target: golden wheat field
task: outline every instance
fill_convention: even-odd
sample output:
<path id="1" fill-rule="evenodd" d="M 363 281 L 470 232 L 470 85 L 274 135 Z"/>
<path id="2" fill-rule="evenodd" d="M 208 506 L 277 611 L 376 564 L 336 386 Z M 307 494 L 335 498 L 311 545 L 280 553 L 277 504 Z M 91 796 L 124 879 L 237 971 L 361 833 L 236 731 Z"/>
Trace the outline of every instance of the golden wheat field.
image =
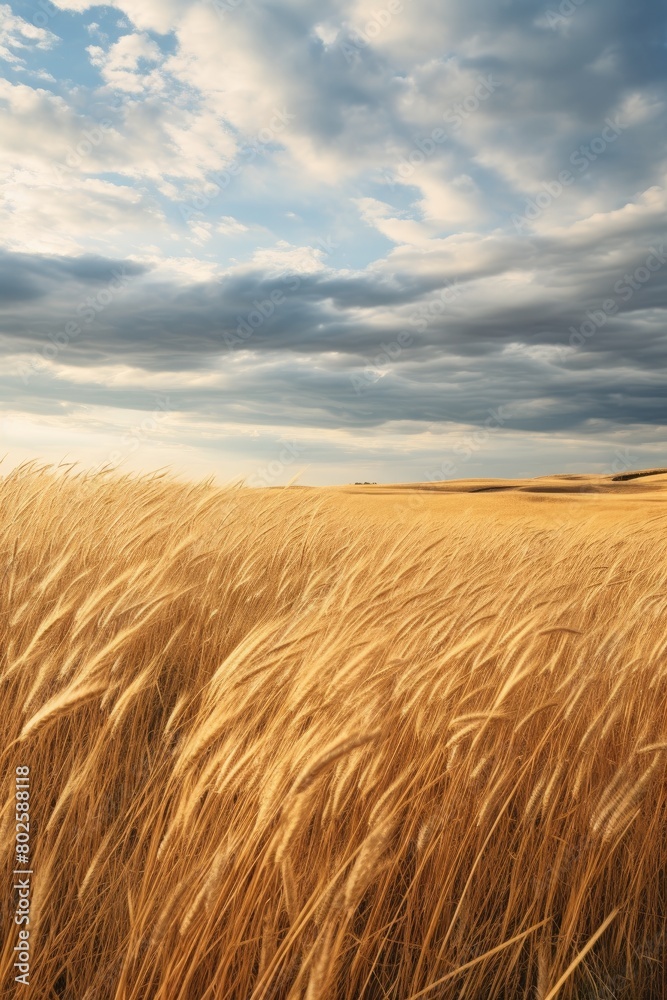
<path id="1" fill-rule="evenodd" d="M 667 997 L 667 475 L 576 476 L 387 487 L 249 489 L 180 482 L 167 476 L 86 475 L 27 466 L 0 479 L 0 574 L 3 915 L 2 996 L 96 1000 L 434 1000 Z M 30 987 L 16 982 L 15 768 L 30 768 Z"/>

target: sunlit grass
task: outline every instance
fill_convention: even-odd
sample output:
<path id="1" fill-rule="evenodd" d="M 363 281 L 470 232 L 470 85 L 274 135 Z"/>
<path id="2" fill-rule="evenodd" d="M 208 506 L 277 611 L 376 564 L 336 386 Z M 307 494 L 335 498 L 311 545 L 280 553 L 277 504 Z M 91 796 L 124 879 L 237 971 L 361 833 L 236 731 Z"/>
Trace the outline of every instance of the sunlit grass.
<path id="1" fill-rule="evenodd" d="M 13 773 L 19 763 L 31 767 L 34 887 L 30 931 L 35 943 L 31 995 L 76 1000 L 194 1000 L 496 998 L 607 997 L 657 998 L 666 995 L 667 531 L 660 509 L 634 520 L 573 521 L 567 530 L 536 532 L 536 522 L 465 515 L 401 519 L 388 503 L 386 519 L 346 505 L 334 491 L 220 489 L 156 479 L 61 475 L 26 468 L 0 481 L 1 743 L 5 778 L 0 846 L 5 864 L 4 980 L 12 997 Z"/>

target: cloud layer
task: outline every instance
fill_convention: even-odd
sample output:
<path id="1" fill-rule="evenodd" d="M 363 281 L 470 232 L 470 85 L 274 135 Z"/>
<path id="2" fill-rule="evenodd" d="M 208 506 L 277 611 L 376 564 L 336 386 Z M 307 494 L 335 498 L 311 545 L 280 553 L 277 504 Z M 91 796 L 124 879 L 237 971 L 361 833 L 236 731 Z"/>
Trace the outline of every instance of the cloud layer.
<path id="1" fill-rule="evenodd" d="M 149 413 L 156 427 L 119 457 L 138 467 L 155 466 L 164 456 L 181 468 L 247 474 L 298 438 L 309 481 L 348 480 L 361 466 L 386 479 L 427 478 L 433 474 L 537 474 L 561 467 L 606 468 L 621 449 L 633 466 L 664 460 L 667 269 L 667 204 L 665 11 L 657 2 L 565 3 L 541 10 L 526 2 L 399 0 L 383 3 L 290 3 L 125 1 L 93 12 L 83 0 L 57 0 L 43 24 L 18 3 L 9 8 L 0 44 L 6 79 L 1 79 L 0 340 L 9 452 L 16 459 L 30 455 L 41 427 L 49 454 L 115 455 L 131 421 Z M 475 449 L 461 444 L 477 432 Z"/>

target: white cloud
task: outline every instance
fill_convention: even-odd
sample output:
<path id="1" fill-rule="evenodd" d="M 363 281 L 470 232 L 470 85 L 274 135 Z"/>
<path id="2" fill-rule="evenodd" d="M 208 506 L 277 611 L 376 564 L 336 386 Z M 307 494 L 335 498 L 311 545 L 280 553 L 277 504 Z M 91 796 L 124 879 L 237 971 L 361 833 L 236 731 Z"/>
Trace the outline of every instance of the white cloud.
<path id="1" fill-rule="evenodd" d="M 446 231 L 458 231 L 462 228 L 471 228 L 483 219 L 480 202 L 481 194 L 472 179 L 466 175 L 455 177 L 449 182 L 441 178 L 435 170 L 423 168 L 416 177 L 410 179 L 410 183 L 418 186 L 423 194 L 412 209 L 403 213 L 403 217 L 397 217 L 394 209 L 388 204 L 373 198 L 359 198 L 356 202 L 363 220 L 395 243 L 428 249 Z"/>
<path id="2" fill-rule="evenodd" d="M 58 41 L 57 36 L 44 28 L 30 23 L 14 13 L 9 5 L 0 4 L 0 57 L 13 65 L 21 65 L 24 61 L 17 52 L 24 52 L 33 47 L 42 50 L 47 50 L 53 47 Z"/>
<path id="3" fill-rule="evenodd" d="M 218 232 L 224 235 L 231 235 L 244 232 L 248 232 L 249 227 L 239 221 L 232 216 L 224 216 L 221 221 L 216 227 Z"/>
<path id="4" fill-rule="evenodd" d="M 324 22 L 316 25 L 313 29 L 314 35 L 320 39 L 327 46 L 331 45 L 336 39 L 339 33 L 339 27 L 333 24 Z"/>
<path id="5" fill-rule="evenodd" d="M 258 248 L 253 254 L 251 259 L 253 265 L 271 272 L 311 273 L 321 270 L 324 266 L 324 260 L 325 254 L 323 250 L 309 246 L 298 247 L 290 244 L 286 241 L 280 239 L 273 248 Z"/>
<path id="6" fill-rule="evenodd" d="M 162 60 L 161 48 L 147 35 L 134 33 L 121 36 L 107 51 L 99 46 L 89 46 L 87 50 L 93 65 L 100 70 L 102 78 L 109 86 L 126 93 L 143 93 L 147 91 L 160 91 L 165 87 L 162 75 L 154 69 L 149 71 L 146 64 L 155 64 Z M 140 69 L 140 63 L 144 63 L 144 68 Z"/>
<path id="7" fill-rule="evenodd" d="M 131 22 L 140 30 L 154 30 L 160 33 L 165 33 L 171 30 L 177 21 L 179 15 L 188 6 L 188 0 L 120 0 L 112 6 L 124 12 Z M 60 9 L 74 11 L 80 13 L 98 5 L 96 0 L 53 0 L 54 5 Z M 121 21 L 119 27 L 128 27 Z"/>
<path id="8" fill-rule="evenodd" d="M 4 185 L 0 219 L 1 244 L 16 251 L 39 253 L 74 255 L 95 247 L 103 253 L 110 238 L 129 251 L 133 237 L 146 237 L 151 230 L 157 233 L 164 232 L 164 222 L 138 190 L 94 178 L 70 179 L 48 185 L 48 198 L 44 186 L 25 175 Z"/>
<path id="9" fill-rule="evenodd" d="M 32 69 L 27 71 L 28 75 L 36 78 L 45 82 L 52 83 L 57 83 L 56 78 L 52 74 L 45 70 L 41 69 L 36 70 Z"/>
<path id="10" fill-rule="evenodd" d="M 605 241 L 620 240 L 628 241 L 639 236 L 643 233 L 649 234 L 652 228 L 656 236 L 667 231 L 667 187 L 655 185 L 643 192 L 639 192 L 622 207 L 608 211 L 597 211 L 563 225 L 558 212 L 547 214 L 535 221 L 536 231 L 567 242 L 572 248 L 586 246 L 593 247 Z M 663 181 L 667 184 L 667 173 Z"/>
<path id="11" fill-rule="evenodd" d="M 178 103 L 127 99 L 114 114 L 114 125 L 109 118 L 94 119 L 76 112 L 63 98 L 42 88 L 0 80 L 0 186 L 3 191 L 0 232 L 0 243 L 17 248 L 67 253 L 80 251 L 87 241 L 109 241 L 115 252 L 128 253 L 131 241 L 144 225 L 154 240 L 162 229 L 162 213 L 146 197 L 146 185 L 153 184 L 175 202 L 204 189 L 209 172 L 222 167 L 235 156 L 236 139 L 211 111 L 182 107 Z M 131 55 L 115 52 L 113 66 L 134 61 L 138 51 L 154 51 L 141 45 Z M 118 173 L 134 186 L 95 177 L 101 173 Z M 134 206 L 133 214 L 127 208 L 130 193 Z"/>
<path id="12" fill-rule="evenodd" d="M 25 84 L 11 84 L 8 80 L 0 79 L 0 170 L 5 174 L 13 168 L 29 169 L 41 166 L 45 171 L 53 162 L 64 158 L 71 143 L 77 142 L 82 127 L 89 125 L 90 121 L 77 116 L 64 99 L 44 89 L 31 87 Z"/>

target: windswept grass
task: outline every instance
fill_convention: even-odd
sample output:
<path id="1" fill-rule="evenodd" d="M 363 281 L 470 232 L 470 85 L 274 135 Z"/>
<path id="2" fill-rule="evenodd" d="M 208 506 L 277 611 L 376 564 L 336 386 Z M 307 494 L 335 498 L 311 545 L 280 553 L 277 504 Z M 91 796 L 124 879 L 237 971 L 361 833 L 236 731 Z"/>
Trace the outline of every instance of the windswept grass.
<path id="1" fill-rule="evenodd" d="M 336 491 L 219 489 L 167 480 L 61 475 L 26 468 L 0 481 L 0 725 L 2 732 L 3 996 L 23 995 L 13 982 L 14 767 L 31 766 L 33 870 L 31 996 L 72 1000 L 402 1000 L 462 998 L 657 998 L 667 995 L 667 629 L 667 507 L 647 504 L 645 516 L 572 517 L 566 530 L 551 530 L 539 504 L 507 513 L 511 497 L 489 494 L 401 520 L 392 502 L 370 497 L 354 505 Z M 590 511 L 606 497 L 584 497 Z"/>

